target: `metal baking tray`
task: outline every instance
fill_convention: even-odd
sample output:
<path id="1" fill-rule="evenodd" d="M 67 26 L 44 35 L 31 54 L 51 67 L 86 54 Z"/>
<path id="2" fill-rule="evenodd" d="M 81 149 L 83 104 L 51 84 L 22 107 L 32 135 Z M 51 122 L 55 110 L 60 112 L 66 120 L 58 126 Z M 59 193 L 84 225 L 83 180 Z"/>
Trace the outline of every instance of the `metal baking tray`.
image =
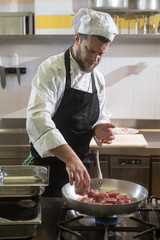
<path id="1" fill-rule="evenodd" d="M 48 186 L 49 180 L 49 170 L 47 167 L 28 165 L 24 166 L 20 165 L 10 165 L 6 166 L 0 166 L 0 197 L 27 197 L 40 195 L 45 191 L 45 187 Z"/>
<path id="2" fill-rule="evenodd" d="M 41 209 L 41 205 L 39 200 L 37 207 L 37 217 L 30 220 L 26 220 L 20 221 L 22 220 L 14 221 L 13 221 L 3 218 L 0 217 L 0 239 L 22 239 L 29 238 L 35 236 L 38 225 L 42 224 L 41 223 L 42 216 Z"/>

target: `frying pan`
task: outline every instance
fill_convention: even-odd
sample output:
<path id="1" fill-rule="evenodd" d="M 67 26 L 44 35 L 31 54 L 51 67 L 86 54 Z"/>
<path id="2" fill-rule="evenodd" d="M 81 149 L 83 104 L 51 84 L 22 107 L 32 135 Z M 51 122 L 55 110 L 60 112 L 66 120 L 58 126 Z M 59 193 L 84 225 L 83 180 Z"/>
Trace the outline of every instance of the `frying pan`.
<path id="1" fill-rule="evenodd" d="M 72 186 L 68 183 L 62 187 L 62 195 L 69 207 L 83 214 L 89 215 L 92 216 L 104 218 L 115 215 L 120 215 L 134 213 L 132 212 L 136 211 L 145 200 L 148 194 L 148 191 L 142 186 L 133 182 L 123 180 L 104 178 L 103 180 L 102 175 L 100 170 L 99 161 L 99 153 L 97 150 L 97 166 L 99 174 L 98 173 L 99 177 L 91 179 L 90 189 L 97 189 L 101 192 L 109 191 L 112 190 L 116 190 L 120 191 L 121 194 L 128 194 L 131 200 L 131 203 L 120 204 L 110 205 L 102 205 L 83 202 L 82 202 L 77 199 L 81 196 L 75 193 L 75 185 L 73 184 Z"/>

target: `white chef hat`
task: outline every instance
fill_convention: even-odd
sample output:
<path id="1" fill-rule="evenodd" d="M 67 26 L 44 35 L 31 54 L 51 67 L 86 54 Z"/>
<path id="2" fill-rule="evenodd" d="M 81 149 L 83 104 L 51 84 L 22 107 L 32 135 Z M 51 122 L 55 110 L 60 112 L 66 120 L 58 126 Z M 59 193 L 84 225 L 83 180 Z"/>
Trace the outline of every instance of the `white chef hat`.
<path id="1" fill-rule="evenodd" d="M 102 36 L 109 39 L 111 41 L 113 41 L 114 37 L 118 32 L 114 22 L 112 18 L 108 13 L 100 12 L 90 9 L 82 8 L 84 9 L 79 9 L 78 13 L 73 17 L 72 21 L 72 25 L 74 29 L 75 33 L 80 33 L 84 34 L 97 35 Z"/>

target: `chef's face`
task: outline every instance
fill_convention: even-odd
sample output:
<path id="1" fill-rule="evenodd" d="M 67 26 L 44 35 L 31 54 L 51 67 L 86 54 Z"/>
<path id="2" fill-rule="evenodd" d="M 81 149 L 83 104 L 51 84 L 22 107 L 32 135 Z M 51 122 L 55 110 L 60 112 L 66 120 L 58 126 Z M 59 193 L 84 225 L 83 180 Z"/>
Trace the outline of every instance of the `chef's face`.
<path id="1" fill-rule="evenodd" d="M 98 65 L 102 58 L 108 50 L 111 43 L 112 42 L 109 42 L 105 43 L 101 41 L 95 36 L 88 35 L 87 38 L 80 38 L 79 34 L 77 34 L 77 47 L 75 52 L 75 56 L 76 60 L 80 67 L 82 71 L 86 72 L 90 72 Z"/>

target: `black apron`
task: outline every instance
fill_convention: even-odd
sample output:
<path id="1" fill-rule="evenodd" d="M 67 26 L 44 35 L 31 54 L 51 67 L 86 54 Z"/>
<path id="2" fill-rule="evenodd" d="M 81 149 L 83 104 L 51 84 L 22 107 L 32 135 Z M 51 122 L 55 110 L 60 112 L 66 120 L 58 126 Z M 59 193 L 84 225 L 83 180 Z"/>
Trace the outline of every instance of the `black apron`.
<path id="1" fill-rule="evenodd" d="M 89 148 L 89 144 L 93 135 L 92 127 L 97 120 L 99 115 L 99 103 L 97 95 L 93 73 L 91 74 L 92 78 L 92 93 L 85 92 L 77 89 L 71 88 L 70 65 L 70 48 L 65 53 L 66 80 L 66 84 L 64 94 L 59 107 L 56 112 L 52 119 L 56 125 L 57 129 L 61 132 L 67 142 L 79 157 L 89 171 L 89 159 L 88 154 Z M 31 143 L 31 152 L 35 159 L 34 163 L 35 165 L 50 166 L 50 172 L 49 185 L 44 192 L 43 196 L 51 197 L 57 197 L 61 196 L 61 190 L 64 185 L 69 182 L 68 176 L 65 163 L 55 157 L 51 157 L 41 158 Z M 90 81 L 90 79 L 87 80 Z"/>

